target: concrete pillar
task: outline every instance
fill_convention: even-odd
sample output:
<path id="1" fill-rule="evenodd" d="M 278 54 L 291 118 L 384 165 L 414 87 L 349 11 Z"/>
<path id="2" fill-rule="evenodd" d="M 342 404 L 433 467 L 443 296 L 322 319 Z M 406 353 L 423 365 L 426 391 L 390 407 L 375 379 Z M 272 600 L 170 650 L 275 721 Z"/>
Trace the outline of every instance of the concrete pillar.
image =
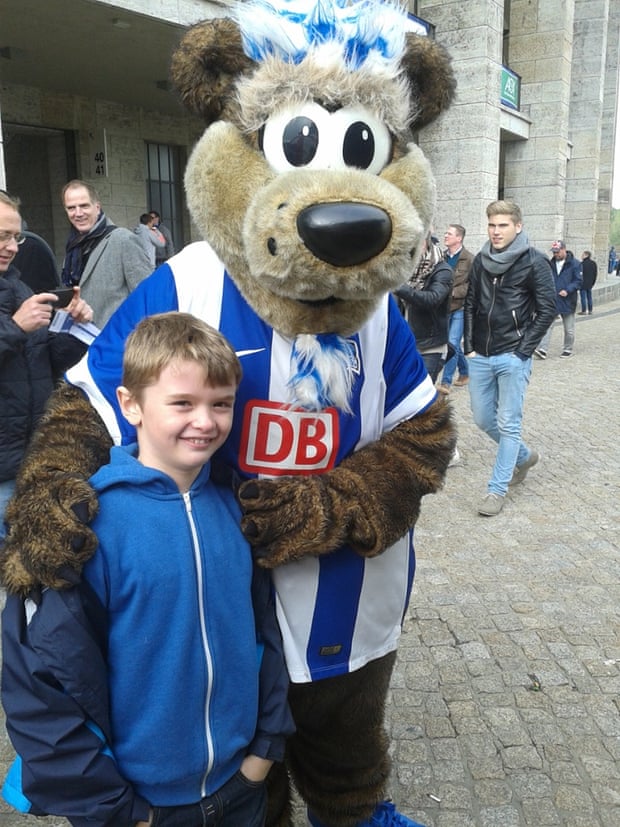
<path id="1" fill-rule="evenodd" d="M 564 215 L 567 187 L 567 170 L 572 150 L 569 126 L 571 67 L 573 44 L 574 0 L 515 0 L 511 4 L 509 61 L 510 67 L 521 76 L 521 109 L 531 120 L 530 137 L 526 142 L 513 142 L 506 146 L 505 171 L 505 194 L 519 203 L 523 210 L 528 234 L 532 243 L 544 250 L 554 238 L 562 238 L 564 234 Z"/>
<path id="2" fill-rule="evenodd" d="M 503 2 L 488 0 L 466 3 L 461 0 L 422 0 L 418 4 L 418 15 L 435 23 L 438 41 L 447 47 L 452 57 L 458 84 L 456 101 L 444 116 L 421 132 L 419 139 L 420 145 L 431 161 L 437 182 L 438 208 L 435 225 L 440 238 L 449 223 L 460 223 L 467 229 L 466 246 L 475 253 L 487 238 L 485 208 L 488 203 L 497 198 L 499 159 L 501 58 L 502 54 Z"/>
<path id="3" fill-rule="evenodd" d="M 609 227 L 610 211 L 612 207 L 613 180 L 615 176 L 620 176 L 620 169 L 614 169 L 615 145 L 619 138 L 617 131 L 620 55 L 620 0 L 610 0 L 606 32 L 605 73 L 603 96 L 603 122 L 601 136 L 600 180 L 598 196 L 597 215 L 594 242 L 594 255 L 599 266 L 600 277 L 604 278 L 607 273 L 607 259 L 609 248 Z"/>
<path id="4" fill-rule="evenodd" d="M 610 157 L 612 148 L 609 132 L 603 136 L 603 118 L 604 114 L 609 0 L 576 0 L 575 11 L 573 57 L 569 119 L 570 136 L 573 147 L 568 169 L 564 235 L 577 257 L 585 249 L 594 250 L 600 206 L 605 202 L 608 216 L 611 179 Z"/>

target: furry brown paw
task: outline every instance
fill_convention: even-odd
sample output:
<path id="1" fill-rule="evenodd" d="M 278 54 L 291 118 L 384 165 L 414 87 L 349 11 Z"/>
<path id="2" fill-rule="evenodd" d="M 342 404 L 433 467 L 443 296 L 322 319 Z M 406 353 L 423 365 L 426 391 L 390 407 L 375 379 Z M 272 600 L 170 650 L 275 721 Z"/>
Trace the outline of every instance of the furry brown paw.
<path id="1" fill-rule="evenodd" d="M 2 582 L 10 592 L 25 594 L 35 586 L 47 586 L 51 588 L 66 588 L 74 583 L 74 575 L 79 575 L 84 564 L 92 555 L 97 546 L 97 539 L 87 524 L 95 515 L 98 507 L 96 495 L 86 481 L 65 476 L 56 477 L 49 480 L 49 497 L 41 498 L 40 493 L 24 491 L 19 498 L 12 500 L 7 509 L 6 517 L 10 527 L 3 552 L 1 566 Z"/>
<path id="2" fill-rule="evenodd" d="M 258 564 L 268 568 L 274 567 L 309 554 L 318 554 L 329 549 L 329 530 L 326 513 L 329 498 L 320 477 L 312 479 L 306 478 L 288 477 L 276 480 L 251 480 L 240 486 L 239 497 L 244 514 L 241 524 L 243 533 L 253 547 Z"/>

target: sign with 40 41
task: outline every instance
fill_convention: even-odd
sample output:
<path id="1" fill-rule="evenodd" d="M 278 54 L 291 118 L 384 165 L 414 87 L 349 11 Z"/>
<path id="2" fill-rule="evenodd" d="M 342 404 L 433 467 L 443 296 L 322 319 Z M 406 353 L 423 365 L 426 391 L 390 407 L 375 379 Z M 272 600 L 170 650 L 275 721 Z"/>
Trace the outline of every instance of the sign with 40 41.
<path id="1" fill-rule="evenodd" d="M 107 177 L 108 173 L 107 160 L 106 134 L 104 129 L 89 131 L 88 136 L 89 151 L 90 171 L 90 177 L 95 178 Z"/>

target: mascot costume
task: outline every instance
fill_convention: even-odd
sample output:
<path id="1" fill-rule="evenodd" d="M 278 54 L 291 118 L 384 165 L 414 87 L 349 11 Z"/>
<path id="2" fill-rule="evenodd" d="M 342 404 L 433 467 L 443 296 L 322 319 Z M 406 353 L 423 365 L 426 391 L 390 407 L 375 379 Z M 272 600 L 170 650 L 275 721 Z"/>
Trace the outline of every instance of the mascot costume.
<path id="1" fill-rule="evenodd" d="M 59 589 L 73 582 L 97 544 L 88 524 L 98 505 L 87 480 L 107 460 L 111 443 L 134 440 L 116 405 L 115 389 L 120 383 L 123 345 L 128 334 L 143 316 L 176 309 L 193 313 L 221 330 L 235 347 L 243 367 L 233 430 L 220 458 L 239 475 L 244 530 L 260 565 L 273 569 L 278 615 L 290 677 L 290 701 L 296 726 L 285 761 L 269 778 L 269 827 L 291 825 L 290 777 L 307 807 L 307 822 L 315 827 L 414 826 L 385 799 L 390 767 L 383 709 L 414 574 L 412 532 L 423 496 L 440 489 L 456 440 L 448 406 L 437 394 L 390 292 L 409 278 L 434 215 L 435 187 L 429 164 L 413 139 L 414 131 L 434 120 L 450 103 L 456 89 L 448 55 L 433 39 L 412 32 L 409 17 L 397 6 L 375 0 L 347 3 L 337 0 L 263 0 L 239 4 L 233 17 L 208 20 L 189 29 L 172 58 L 172 78 L 185 104 L 208 124 L 189 160 L 185 180 L 189 210 L 203 238 L 162 265 L 128 297 L 53 398 L 24 463 L 7 517 L 10 527 L 1 568 L 7 592 L 24 596 L 41 585 Z"/>

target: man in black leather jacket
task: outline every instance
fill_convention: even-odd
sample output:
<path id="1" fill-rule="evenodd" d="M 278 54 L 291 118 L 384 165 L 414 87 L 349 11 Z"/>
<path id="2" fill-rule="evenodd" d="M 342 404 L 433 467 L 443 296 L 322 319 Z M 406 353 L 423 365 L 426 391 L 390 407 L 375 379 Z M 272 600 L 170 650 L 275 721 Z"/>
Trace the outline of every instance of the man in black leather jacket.
<path id="1" fill-rule="evenodd" d="M 498 444 L 495 462 L 485 495 L 478 508 L 478 514 L 495 517 L 502 509 L 509 486 L 523 481 L 529 469 L 538 462 L 539 455 L 521 440 L 521 430 L 524 398 L 532 367 L 532 354 L 555 317 L 555 290 L 547 259 L 531 246 L 524 231 L 520 207 L 512 202 L 500 200 L 487 205 L 489 240 L 474 259 L 464 309 L 464 352 L 469 361 L 471 407 L 475 423 Z"/>

